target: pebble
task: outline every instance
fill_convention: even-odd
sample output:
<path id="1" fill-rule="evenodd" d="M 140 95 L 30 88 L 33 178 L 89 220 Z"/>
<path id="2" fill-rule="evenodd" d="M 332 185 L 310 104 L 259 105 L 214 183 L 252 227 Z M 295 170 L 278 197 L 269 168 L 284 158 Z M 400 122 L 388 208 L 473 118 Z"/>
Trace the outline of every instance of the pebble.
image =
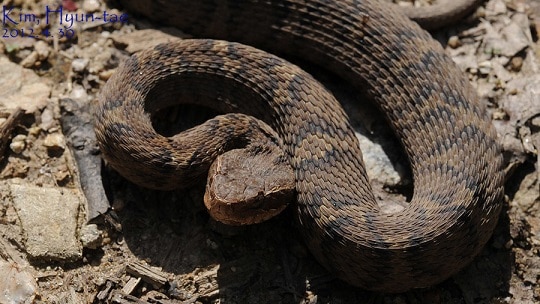
<path id="1" fill-rule="evenodd" d="M 454 49 L 462 45 L 462 43 L 458 36 L 454 35 L 455 36 L 451 36 L 448 40 L 448 46 Z"/>
<path id="2" fill-rule="evenodd" d="M 53 173 L 53 175 L 56 181 L 57 185 L 59 185 L 63 186 L 67 184 L 72 176 L 70 170 L 64 165 L 62 165 L 58 167 L 57 171 Z"/>
<path id="3" fill-rule="evenodd" d="M 50 51 L 49 45 L 45 42 L 40 40 L 38 40 L 34 46 L 34 49 L 35 51 L 38 56 L 38 60 L 42 61 L 48 58 Z"/>
<path id="4" fill-rule="evenodd" d="M 25 143 L 27 136 L 22 134 L 20 134 L 15 136 L 10 144 L 10 148 L 14 153 L 19 154 L 24 150 L 26 146 Z"/>
<path id="5" fill-rule="evenodd" d="M 38 61 L 39 57 L 38 53 L 35 51 L 33 51 L 21 61 L 20 65 L 24 67 L 25 68 L 32 68 L 33 66 L 37 66 Z"/>
<path id="6" fill-rule="evenodd" d="M 109 70 L 103 71 L 99 73 L 99 78 L 104 81 L 106 81 L 114 74 L 115 70 L 113 69 Z"/>
<path id="7" fill-rule="evenodd" d="M 74 72 L 81 73 L 85 70 L 89 63 L 89 60 L 85 58 L 84 59 L 80 58 L 73 60 L 71 65 Z"/>
<path id="8" fill-rule="evenodd" d="M 513 57 L 510 62 L 512 70 L 518 72 L 520 71 L 523 65 L 523 58 L 519 57 Z"/>
<path id="9" fill-rule="evenodd" d="M 101 245 L 102 237 L 101 232 L 96 224 L 90 224 L 81 228 L 80 233 L 80 239 L 83 246 L 83 247 L 92 249 L 96 249 Z"/>
<path id="10" fill-rule="evenodd" d="M 54 125 L 55 127 L 55 122 L 53 110 L 49 108 L 45 108 L 42 113 L 41 116 L 41 121 L 40 126 L 42 130 L 49 131 Z"/>
<path id="11" fill-rule="evenodd" d="M 47 149 L 49 153 L 61 153 L 65 150 L 66 146 L 63 135 L 58 133 L 53 133 L 47 135 L 43 143 L 43 144 Z"/>
<path id="12" fill-rule="evenodd" d="M 478 64 L 478 70 L 480 74 L 484 75 L 488 75 L 492 70 L 492 63 L 489 61 L 483 61 Z"/>
<path id="13" fill-rule="evenodd" d="M 491 3 L 491 7 L 490 7 L 494 15 L 496 15 L 505 14 L 507 11 L 507 7 L 504 1 L 502 0 L 497 0 L 499 1 L 494 1 Z"/>
<path id="14" fill-rule="evenodd" d="M 33 126 L 28 129 L 28 134 L 32 136 L 37 137 L 41 131 L 42 130 L 41 127 L 35 126 Z"/>
<path id="15" fill-rule="evenodd" d="M 74 86 L 71 93 L 69 97 L 77 101 L 85 101 L 88 99 L 88 95 L 85 89 L 81 86 L 77 86 L 79 85 L 75 86 Z"/>
<path id="16" fill-rule="evenodd" d="M 83 10 L 89 13 L 96 12 L 100 9 L 100 5 L 99 1 L 95 0 L 85 0 L 82 5 Z"/>

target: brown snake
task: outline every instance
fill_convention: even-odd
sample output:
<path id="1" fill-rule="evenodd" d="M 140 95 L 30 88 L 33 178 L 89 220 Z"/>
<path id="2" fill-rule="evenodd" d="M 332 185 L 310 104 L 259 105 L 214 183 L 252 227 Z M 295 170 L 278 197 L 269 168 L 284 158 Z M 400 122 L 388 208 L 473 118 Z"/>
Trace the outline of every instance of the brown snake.
<path id="1" fill-rule="evenodd" d="M 433 29 L 454 23 L 473 11 L 479 3 L 484 0 L 448 0 L 444 1 L 440 0 L 433 5 L 418 7 L 408 6 L 399 8 L 400 11 L 421 25 L 424 29 Z"/>
<path id="2" fill-rule="evenodd" d="M 154 188 L 171 188 L 181 184 L 206 170 L 216 155 L 230 149 L 256 142 L 261 134 L 273 134 L 265 124 L 242 114 L 230 114 L 213 119 L 198 127 L 170 138 L 157 135 L 151 125 L 149 111 L 184 100 L 199 102 L 223 112 L 237 112 L 252 115 L 267 123 L 279 136 L 271 142 L 283 148 L 295 171 L 297 196 L 296 213 L 299 228 L 309 248 L 318 261 L 338 277 L 354 285 L 373 290 L 396 292 L 435 284 L 454 274 L 471 261 L 491 236 L 502 204 L 503 186 L 502 159 L 494 130 L 474 90 L 467 79 L 430 35 L 393 8 L 379 1 L 275 0 L 185 1 L 124 1 L 126 8 L 176 26 L 198 37 L 223 39 L 240 42 L 276 52 L 295 55 L 323 66 L 364 91 L 385 115 L 402 144 L 409 159 L 415 183 L 412 201 L 401 213 L 380 213 L 362 162 L 358 142 L 339 103 L 308 74 L 276 57 L 243 45 L 210 40 L 188 40 L 165 44 L 132 56 L 107 83 L 102 92 L 96 115 L 96 131 L 104 157 L 121 173 L 134 182 Z"/>

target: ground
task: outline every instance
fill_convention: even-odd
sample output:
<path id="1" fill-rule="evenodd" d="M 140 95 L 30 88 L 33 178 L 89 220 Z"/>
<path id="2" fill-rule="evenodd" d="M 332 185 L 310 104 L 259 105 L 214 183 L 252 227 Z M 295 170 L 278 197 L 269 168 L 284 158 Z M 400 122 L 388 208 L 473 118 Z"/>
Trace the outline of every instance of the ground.
<path id="1" fill-rule="evenodd" d="M 485 2 L 470 18 L 433 34 L 468 76 L 488 108 L 503 147 L 506 167 L 505 204 L 493 237 L 472 264 L 447 281 L 429 288 L 394 295 L 368 292 L 349 286 L 334 278 L 315 262 L 295 229 L 289 209 L 269 222 L 247 227 L 227 227 L 211 220 L 202 204 L 204 185 L 183 191 L 167 192 L 151 191 L 135 186 L 101 164 L 101 159 L 93 137 L 91 112 L 101 88 L 121 61 L 140 49 L 184 34 L 174 29 L 159 27 L 141 17 L 125 14 L 118 5 L 95 0 L 62 1 L 64 17 L 82 13 L 107 14 L 107 20 L 58 19 L 58 1 L 3 0 L 3 36 L 0 42 L 0 137 L 0 172 L 0 277 L 7 279 L 0 283 L 0 303 L 364 303 L 532 303 L 540 301 L 540 204 L 540 162 L 538 158 L 540 143 L 540 44 L 537 39 L 540 26 L 540 0 L 493 0 Z M 406 161 L 380 115 L 371 106 L 361 110 L 350 106 L 358 99 L 356 91 L 322 69 L 297 61 L 333 91 L 351 115 L 361 141 L 372 182 L 380 198 L 401 199 L 411 188 Z M 199 108 L 178 108 L 160 117 L 169 121 L 187 111 L 197 122 L 208 116 Z M 18 107 L 25 111 L 7 118 Z M 48 5 L 50 19 L 45 23 Z"/>

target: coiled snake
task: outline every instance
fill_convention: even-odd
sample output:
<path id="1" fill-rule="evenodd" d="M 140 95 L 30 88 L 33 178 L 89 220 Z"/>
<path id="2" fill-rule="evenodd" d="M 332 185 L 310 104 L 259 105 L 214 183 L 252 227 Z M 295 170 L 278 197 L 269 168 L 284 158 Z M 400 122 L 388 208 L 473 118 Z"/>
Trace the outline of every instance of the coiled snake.
<path id="1" fill-rule="evenodd" d="M 319 262 L 341 279 L 366 289 L 396 292 L 435 284 L 451 276 L 472 260 L 492 234 L 501 207 L 503 191 L 502 159 L 494 130 L 467 79 L 429 34 L 394 9 L 379 1 L 277 0 L 184 1 L 125 1 L 125 7 L 178 27 L 198 37 L 223 39 L 240 42 L 267 50 L 294 55 L 318 63 L 364 91 L 383 112 L 400 140 L 409 159 L 415 183 L 412 201 L 402 212 L 387 214 L 380 213 L 363 165 L 357 140 L 339 103 L 305 72 L 274 56 L 240 44 L 209 40 L 186 40 L 158 46 L 134 56 L 123 65 L 104 87 L 96 114 L 96 131 L 104 157 L 121 173 L 134 182 L 156 188 L 172 188 L 203 173 L 217 154 L 258 140 L 258 134 L 274 134 L 267 124 L 278 134 L 271 142 L 282 148 L 296 175 L 296 213 L 298 225 L 307 245 Z M 256 116 L 266 124 L 242 114 L 230 114 L 213 119 L 199 127 L 169 138 L 158 135 L 152 128 L 148 112 L 171 103 L 171 97 L 198 102 L 224 112 L 236 112 Z"/>

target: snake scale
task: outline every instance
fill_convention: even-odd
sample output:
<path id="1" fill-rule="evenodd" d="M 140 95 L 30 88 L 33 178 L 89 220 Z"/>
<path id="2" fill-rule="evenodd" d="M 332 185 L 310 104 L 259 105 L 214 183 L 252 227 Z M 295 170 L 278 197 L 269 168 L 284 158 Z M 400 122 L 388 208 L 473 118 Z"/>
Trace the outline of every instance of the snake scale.
<path id="1" fill-rule="evenodd" d="M 179 28 L 198 37 L 236 41 L 280 54 L 291 54 L 323 66 L 360 89 L 381 109 L 403 146 L 411 165 L 414 181 L 414 193 L 410 203 L 402 212 L 387 214 L 380 211 L 370 187 L 356 137 L 340 104 L 309 75 L 283 60 L 248 46 L 217 40 L 186 40 L 163 44 L 135 55 L 119 68 L 103 89 L 96 112 L 96 131 L 102 152 L 115 169 L 134 182 L 153 188 L 172 188 L 203 174 L 217 154 L 249 143 L 252 135 L 276 132 L 278 138 L 271 141 L 284 150 L 296 176 L 296 220 L 307 246 L 319 262 L 338 277 L 353 285 L 371 290 L 397 292 L 433 285 L 453 275 L 471 261 L 489 239 L 496 224 L 502 203 L 503 189 L 502 158 L 493 127 L 468 80 L 430 35 L 395 9 L 379 1 L 330 0 L 212 0 L 146 1 L 123 1 L 126 8 Z M 158 135 L 151 126 L 149 111 L 183 100 L 201 103 L 225 113 L 233 112 L 242 114 L 225 114 L 178 135 L 169 138 Z"/>

